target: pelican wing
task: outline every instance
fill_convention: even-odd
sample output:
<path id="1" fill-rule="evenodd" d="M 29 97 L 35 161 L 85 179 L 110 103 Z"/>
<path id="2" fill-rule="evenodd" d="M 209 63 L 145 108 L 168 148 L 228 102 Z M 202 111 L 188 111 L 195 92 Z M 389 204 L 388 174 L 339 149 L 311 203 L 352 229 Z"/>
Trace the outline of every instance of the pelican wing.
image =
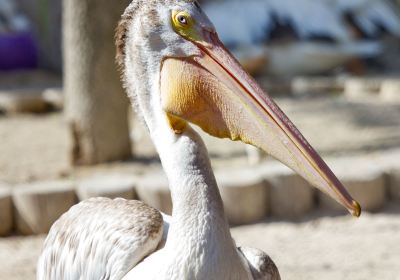
<path id="1" fill-rule="evenodd" d="M 280 275 L 278 270 L 275 264 L 271 258 L 267 254 L 262 251 L 258 249 L 247 247 L 238 247 L 238 250 L 243 256 L 246 260 L 254 280 L 281 280 Z"/>
<path id="2" fill-rule="evenodd" d="M 139 201 L 129 201 L 122 199 L 95 198 L 83 202 L 73 207 L 53 225 L 46 240 L 38 265 L 37 280 L 63 280 L 84 279 L 88 280 L 111 279 L 120 279 L 129 271 L 147 256 L 156 250 L 163 237 L 163 216 L 159 211 Z"/>

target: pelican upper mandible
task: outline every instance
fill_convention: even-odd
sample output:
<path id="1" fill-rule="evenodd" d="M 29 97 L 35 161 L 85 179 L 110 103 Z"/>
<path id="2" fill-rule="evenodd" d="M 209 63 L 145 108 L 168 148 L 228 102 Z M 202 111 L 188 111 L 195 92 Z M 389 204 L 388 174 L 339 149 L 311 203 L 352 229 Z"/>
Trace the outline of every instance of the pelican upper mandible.
<path id="1" fill-rule="evenodd" d="M 113 200 L 98 198 L 85 201 L 73 207 L 54 224 L 47 238 L 38 265 L 37 279 L 83 279 L 87 280 L 110 279 L 155 279 L 159 280 L 176 279 L 205 279 L 209 280 L 238 279 L 280 279 L 278 271 L 267 255 L 259 250 L 248 248 L 237 248 L 231 236 L 221 199 L 205 146 L 200 137 L 190 126 L 196 125 L 212 136 L 237 140 L 257 146 L 287 165 L 316 187 L 325 192 L 356 216 L 360 215 L 360 206 L 348 193 L 329 168 L 275 103 L 243 69 L 220 41 L 213 25 L 201 9 L 197 2 L 192 0 L 134 0 L 125 12 L 117 30 L 117 59 L 122 71 L 125 87 L 138 114 L 143 118 L 158 152 L 170 185 L 173 204 L 173 215 L 169 217 L 139 201 Z"/>

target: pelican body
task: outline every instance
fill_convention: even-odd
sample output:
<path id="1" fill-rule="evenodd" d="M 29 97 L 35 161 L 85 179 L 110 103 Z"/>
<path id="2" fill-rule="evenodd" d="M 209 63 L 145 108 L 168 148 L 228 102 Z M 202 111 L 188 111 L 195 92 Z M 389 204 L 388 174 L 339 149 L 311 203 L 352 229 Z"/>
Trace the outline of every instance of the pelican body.
<path id="1" fill-rule="evenodd" d="M 197 2 L 190 0 L 134 0 L 126 10 L 117 30 L 117 60 L 120 66 L 125 87 L 137 112 L 143 119 L 158 152 L 170 185 L 173 204 L 172 218 L 139 201 L 113 200 L 98 198 L 85 201 L 73 207 L 54 224 L 47 238 L 38 265 L 37 279 L 88 279 L 92 280 L 105 279 L 180 279 L 262 279 L 275 280 L 280 279 L 276 266 L 264 252 L 250 248 L 237 248 L 231 236 L 220 195 L 204 143 L 191 126 L 196 125 L 212 136 L 240 141 L 259 147 L 297 172 L 313 185 L 325 192 L 344 206 L 355 216 L 360 215 L 360 206 L 355 202 L 332 172 L 280 109 L 245 71 L 219 40 L 216 30 Z"/>

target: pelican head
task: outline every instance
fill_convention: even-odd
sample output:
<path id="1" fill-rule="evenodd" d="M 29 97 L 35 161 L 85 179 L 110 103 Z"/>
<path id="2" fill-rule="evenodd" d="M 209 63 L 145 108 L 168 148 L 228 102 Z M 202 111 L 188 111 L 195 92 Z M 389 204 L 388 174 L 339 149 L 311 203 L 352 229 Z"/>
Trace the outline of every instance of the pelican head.
<path id="1" fill-rule="evenodd" d="M 197 126 L 212 136 L 242 141 L 260 148 L 295 171 L 315 187 L 326 193 L 346 208 L 355 216 L 359 216 L 361 212 L 360 206 L 349 194 L 334 174 L 292 123 L 274 102 L 242 67 L 221 42 L 214 27 L 197 2 L 190 0 L 135 0 L 127 9 L 119 26 L 117 34 L 117 60 L 123 71 L 123 78 L 128 92 L 153 136 L 159 129 L 170 129 L 178 138 L 191 124 Z"/>

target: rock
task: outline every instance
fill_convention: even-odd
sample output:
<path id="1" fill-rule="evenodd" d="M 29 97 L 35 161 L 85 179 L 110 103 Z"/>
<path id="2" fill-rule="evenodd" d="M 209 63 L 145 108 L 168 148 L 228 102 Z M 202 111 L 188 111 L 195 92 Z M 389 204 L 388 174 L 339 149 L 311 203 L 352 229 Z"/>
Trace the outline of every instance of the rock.
<path id="1" fill-rule="evenodd" d="M 392 170 L 400 170 L 400 149 L 390 149 L 386 151 L 382 151 L 377 154 L 372 155 L 369 159 L 370 161 L 374 163 L 376 167 L 378 167 L 376 163 L 378 163 L 380 169 L 385 171 Z"/>
<path id="2" fill-rule="evenodd" d="M 371 211 L 371 212 L 380 210 L 383 206 L 386 200 L 386 194 L 385 177 L 383 172 L 375 162 L 366 162 L 365 160 L 357 159 L 341 159 L 336 161 L 331 165 L 334 172 L 354 199 L 360 203 L 363 211 Z M 321 193 L 319 197 L 321 206 L 323 208 L 335 211 L 345 212 L 345 209 L 338 203 L 326 195 Z"/>
<path id="3" fill-rule="evenodd" d="M 81 201 L 94 197 L 104 197 L 112 199 L 119 198 L 123 198 L 129 200 L 135 199 L 136 195 L 135 188 L 137 180 L 136 177 L 124 175 L 114 175 L 110 176 L 99 176 L 86 179 L 80 182 L 77 187 L 77 191 L 78 197 Z"/>
<path id="4" fill-rule="evenodd" d="M 255 166 L 262 162 L 263 158 L 266 158 L 267 154 L 262 150 L 258 148 L 251 145 L 246 145 L 245 148 L 246 148 L 246 152 L 249 165 L 254 166 Z"/>
<path id="5" fill-rule="evenodd" d="M 13 228 L 13 216 L 12 205 L 11 190 L 8 186 L 1 184 L 0 185 L 0 236 L 5 236 L 10 234 Z"/>
<path id="6" fill-rule="evenodd" d="M 234 51 L 235 56 L 246 71 L 253 75 L 261 74 L 266 67 L 268 63 L 267 54 L 265 48 L 253 45 L 246 45 L 244 46 L 237 46 Z"/>
<path id="7" fill-rule="evenodd" d="M 0 108 L 7 113 L 42 113 L 48 111 L 48 105 L 42 96 L 42 91 L 34 89 L 26 89 L 24 90 L 6 90 L 0 91 Z"/>
<path id="8" fill-rule="evenodd" d="M 136 189 L 139 199 L 153 207 L 169 215 L 173 214 L 172 213 L 172 206 L 171 193 L 169 188 L 169 184 L 165 174 L 160 171 L 155 171 L 149 173 L 143 177 L 138 180 Z"/>
<path id="9" fill-rule="evenodd" d="M 13 201 L 15 206 L 16 216 L 16 226 L 19 233 L 26 235 L 47 233 L 54 222 L 64 213 L 70 209 L 77 201 L 75 191 L 75 187 L 73 183 L 68 181 L 55 181 L 53 182 L 41 182 L 33 184 L 29 184 L 18 186 L 13 189 Z"/>
<path id="10" fill-rule="evenodd" d="M 279 218 L 286 219 L 297 219 L 310 212 L 314 207 L 314 189 L 302 178 L 284 165 L 281 164 L 277 165 L 268 164 L 261 166 L 266 180 L 269 184 L 271 189 L 271 214 Z"/>
<path id="11" fill-rule="evenodd" d="M 392 102 L 400 102 L 400 79 L 388 79 L 390 80 L 385 80 L 382 85 L 380 93 L 381 98 L 385 101 Z"/>
<path id="12" fill-rule="evenodd" d="M 333 93 L 339 93 L 343 92 L 344 88 L 344 84 L 343 80 L 329 77 L 316 77 L 312 78 L 308 77 L 298 77 L 294 78 L 291 84 L 291 90 L 294 95 L 298 95 L 319 94 L 322 92 Z"/>
<path id="13" fill-rule="evenodd" d="M 236 225 L 254 223 L 266 217 L 269 209 L 269 190 L 267 185 L 259 171 L 254 168 L 230 168 L 228 169 L 220 170 L 216 172 L 216 177 L 219 187 L 222 199 L 224 203 L 225 212 L 230 223 Z"/>
<path id="14" fill-rule="evenodd" d="M 44 100 L 53 108 L 58 110 L 62 110 L 64 106 L 64 97 L 62 88 L 49 88 L 45 90 L 44 90 L 42 94 Z"/>
<path id="15" fill-rule="evenodd" d="M 287 95 L 291 93 L 291 82 L 290 78 L 285 77 L 275 78 L 277 77 L 272 77 L 265 75 L 261 75 L 256 77 L 256 79 L 258 83 L 264 91 L 266 91 L 269 95 L 274 96 L 283 95 Z"/>
<path id="16" fill-rule="evenodd" d="M 382 79 L 374 78 L 350 78 L 352 79 L 348 79 L 345 83 L 345 86 L 344 93 L 347 98 L 352 99 L 362 99 L 366 97 L 377 96 L 380 90 L 382 83 Z"/>
<path id="17" fill-rule="evenodd" d="M 3 89 L 13 89 L 17 85 L 23 88 L 27 88 L 42 89 L 52 87 L 61 87 L 62 83 L 62 77 L 61 73 L 56 73 L 52 71 L 40 69 L 29 69 L 25 70 L 22 70 L 6 72 L 2 72 L 0 76 L 0 87 Z"/>
<path id="18" fill-rule="evenodd" d="M 400 201 L 400 169 L 393 169 L 388 172 L 388 180 L 389 194 L 391 199 L 393 200 Z"/>

